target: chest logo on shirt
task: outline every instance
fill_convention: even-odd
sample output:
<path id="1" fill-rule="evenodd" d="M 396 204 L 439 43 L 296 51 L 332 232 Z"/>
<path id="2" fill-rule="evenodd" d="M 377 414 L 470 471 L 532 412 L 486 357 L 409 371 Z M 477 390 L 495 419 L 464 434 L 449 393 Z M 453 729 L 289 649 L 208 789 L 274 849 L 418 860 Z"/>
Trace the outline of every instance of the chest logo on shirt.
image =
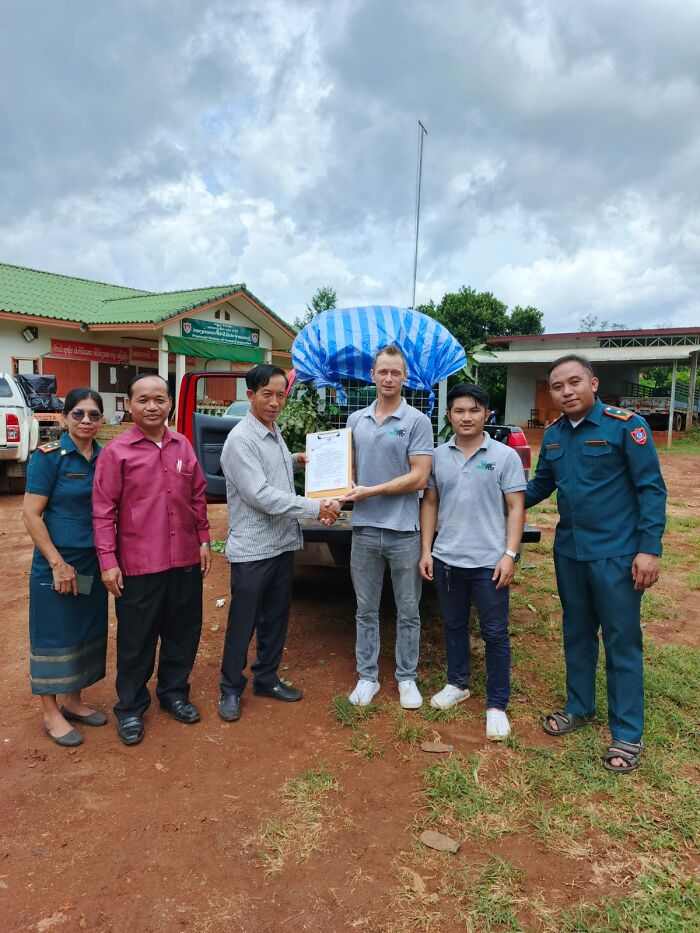
<path id="1" fill-rule="evenodd" d="M 642 445 L 646 444 L 647 439 L 647 435 L 646 431 L 644 427 L 639 427 L 631 431 L 631 437 L 637 444 Z"/>
<path id="2" fill-rule="evenodd" d="M 388 432 L 389 436 L 396 437 L 404 437 L 406 434 L 406 428 L 393 428 Z"/>
<path id="3" fill-rule="evenodd" d="M 481 460 L 477 467 L 478 470 L 485 471 L 494 471 L 496 467 L 496 461 L 489 462 L 485 460 Z"/>

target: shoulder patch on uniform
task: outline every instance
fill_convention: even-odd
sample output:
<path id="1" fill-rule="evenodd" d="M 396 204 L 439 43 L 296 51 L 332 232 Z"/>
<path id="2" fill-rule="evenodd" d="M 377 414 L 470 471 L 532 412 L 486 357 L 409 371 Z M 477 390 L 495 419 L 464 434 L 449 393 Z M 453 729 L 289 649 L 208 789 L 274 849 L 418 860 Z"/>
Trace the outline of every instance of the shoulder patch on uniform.
<path id="1" fill-rule="evenodd" d="M 630 435 L 635 442 L 640 445 L 644 445 L 647 440 L 647 433 L 644 427 L 640 426 L 630 432 Z"/>
<path id="2" fill-rule="evenodd" d="M 604 406 L 603 413 L 608 416 L 619 420 L 626 421 L 630 420 L 633 416 L 633 412 L 612 406 Z"/>
<path id="3" fill-rule="evenodd" d="M 48 453 L 53 451 L 59 449 L 61 445 L 59 441 L 53 441 L 44 444 L 37 447 L 37 449 L 43 453 Z"/>

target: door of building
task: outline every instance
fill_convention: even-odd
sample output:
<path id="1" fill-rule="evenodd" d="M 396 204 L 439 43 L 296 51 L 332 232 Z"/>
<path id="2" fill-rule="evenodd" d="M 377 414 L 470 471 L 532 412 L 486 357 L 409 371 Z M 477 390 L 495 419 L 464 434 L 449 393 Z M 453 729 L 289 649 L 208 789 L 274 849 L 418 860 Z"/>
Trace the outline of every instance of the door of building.
<path id="1" fill-rule="evenodd" d="M 90 361 L 79 360 L 57 359 L 45 356 L 42 360 L 42 373 L 46 375 L 54 375 L 57 380 L 57 387 L 56 394 L 63 397 L 73 388 L 85 386 L 89 387 L 91 376 Z"/>

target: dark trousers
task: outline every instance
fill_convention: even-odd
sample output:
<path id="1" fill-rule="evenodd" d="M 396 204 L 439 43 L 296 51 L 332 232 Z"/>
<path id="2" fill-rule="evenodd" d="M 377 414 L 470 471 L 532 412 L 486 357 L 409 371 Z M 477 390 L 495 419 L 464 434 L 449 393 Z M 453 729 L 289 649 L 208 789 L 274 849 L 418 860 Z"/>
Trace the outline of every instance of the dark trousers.
<path id="1" fill-rule="evenodd" d="M 151 699 L 147 684 L 154 671 L 157 643 L 160 638 L 156 694 L 162 702 L 189 697 L 188 681 L 196 656 L 202 627 L 202 578 L 200 564 L 150 574 L 124 577 L 123 593 L 115 602 L 118 625 L 117 629 L 116 686 L 118 701 L 114 708 L 115 717 L 120 720 L 136 715 L 143 715 L 150 705 Z"/>
<path id="2" fill-rule="evenodd" d="M 588 561 L 579 561 L 554 552 L 554 558 L 558 589 L 563 609 L 563 633 L 567 688 L 567 712 L 591 717 L 595 711 L 595 685 L 599 646 L 599 628 L 605 645 L 609 727 L 613 740 L 635 743 L 641 740 L 644 722 L 642 636 L 640 617 L 642 591 L 635 591 L 630 569 L 635 555 Z"/>
<path id="3" fill-rule="evenodd" d="M 476 604 L 482 636 L 485 642 L 487 707 L 505 710 L 510 697 L 510 665 L 511 659 L 508 629 L 509 588 L 497 589 L 492 577 L 494 568 L 470 568 L 450 567 L 435 557 L 434 562 L 434 582 L 443 617 L 448 668 L 448 683 L 463 689 L 469 688 L 470 664 L 470 645 L 469 626 L 472 598 Z"/>
<path id="4" fill-rule="evenodd" d="M 220 683 L 222 695 L 241 695 L 247 682 L 243 672 L 247 662 L 248 649 L 254 631 L 256 632 L 257 654 L 251 669 L 255 682 L 263 685 L 274 686 L 278 681 L 277 673 L 286 640 L 292 593 L 294 552 L 288 551 L 272 558 L 231 564 L 231 597 L 221 670 L 222 675 Z"/>

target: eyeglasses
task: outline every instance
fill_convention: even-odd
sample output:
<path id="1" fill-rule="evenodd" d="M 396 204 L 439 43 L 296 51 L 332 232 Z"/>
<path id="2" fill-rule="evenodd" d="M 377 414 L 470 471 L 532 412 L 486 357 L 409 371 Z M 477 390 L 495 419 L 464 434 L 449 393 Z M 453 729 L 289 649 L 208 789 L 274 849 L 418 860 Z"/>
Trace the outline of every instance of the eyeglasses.
<path id="1" fill-rule="evenodd" d="M 74 408 L 69 414 L 72 419 L 77 422 L 83 421 L 86 415 L 92 423 L 97 423 L 102 420 L 102 415 L 99 411 L 91 410 L 86 412 L 78 408 Z"/>

